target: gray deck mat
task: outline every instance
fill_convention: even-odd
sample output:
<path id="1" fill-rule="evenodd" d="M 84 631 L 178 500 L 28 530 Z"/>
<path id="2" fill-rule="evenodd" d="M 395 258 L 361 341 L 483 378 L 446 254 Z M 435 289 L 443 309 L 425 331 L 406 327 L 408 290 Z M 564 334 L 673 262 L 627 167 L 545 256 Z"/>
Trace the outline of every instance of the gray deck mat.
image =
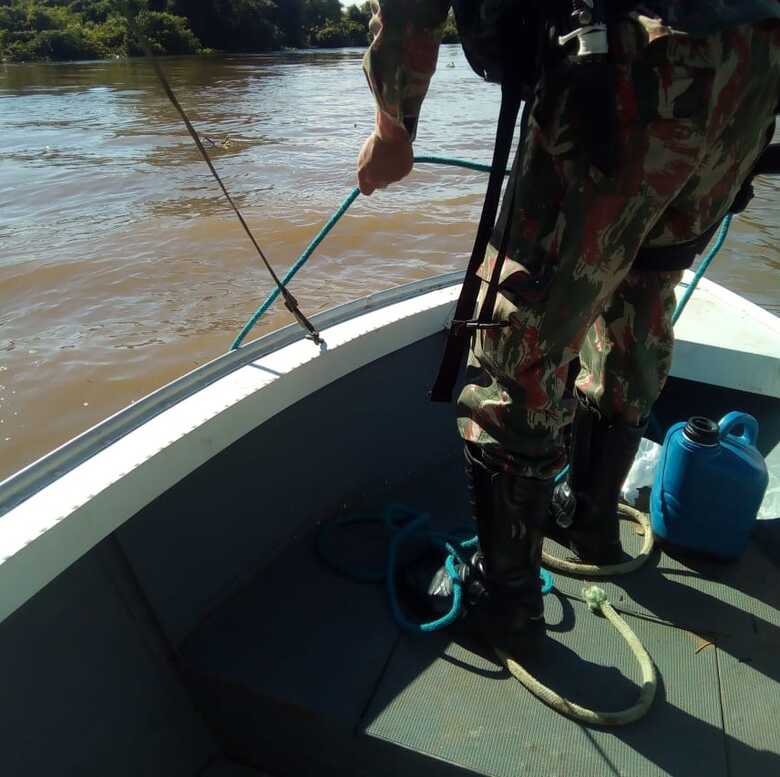
<path id="1" fill-rule="evenodd" d="M 333 573 L 322 565 L 315 555 L 311 534 L 289 548 L 250 585 L 230 600 L 192 636 L 184 647 L 188 669 L 193 672 L 218 676 L 221 684 L 245 688 L 252 693 L 351 725 L 360 717 L 396 641 L 398 632 L 387 609 L 382 587 L 357 585 Z M 356 657 L 349 642 L 359 635 L 360 659 Z"/>
<path id="2" fill-rule="evenodd" d="M 719 640 L 717 654 L 723 704 L 725 730 L 728 735 L 727 752 L 730 774 L 736 777 L 752 777 L 758 774 L 780 774 L 780 644 L 774 637 L 760 632 Z"/>
<path id="3" fill-rule="evenodd" d="M 768 630 L 780 637 L 780 588 L 778 584 L 778 568 L 754 541 L 738 563 L 725 563 L 669 554 L 660 549 L 655 550 L 647 565 L 638 571 L 603 583 L 610 600 L 630 612 L 655 618 L 695 630 L 734 636 L 746 628 Z M 633 528 L 635 524 L 623 521 L 620 526 L 624 546 L 631 555 L 635 554 L 641 542 Z M 584 584 L 582 580 L 556 575 L 556 585 L 563 593 L 578 594 Z M 566 552 L 554 543 L 547 541 L 546 550 L 560 557 L 566 557 Z"/>
<path id="4" fill-rule="evenodd" d="M 701 562 L 693 567 L 659 552 L 649 568 L 606 588 L 615 605 L 638 614 L 625 616 L 658 665 L 661 683 L 654 708 L 644 721 L 619 731 L 584 728 L 550 711 L 472 646 L 440 636 L 421 638 L 401 637 L 390 620 L 382 587 L 356 585 L 324 568 L 313 553 L 311 535 L 292 546 L 247 588 L 225 605 L 192 636 L 185 648 L 185 665 L 212 686 L 201 698 L 213 723 L 224 729 L 229 754 L 276 773 L 293 751 L 292 770 L 278 774 L 404 775 L 702 775 L 780 774 L 778 715 L 780 680 L 776 569 L 755 547 L 736 565 L 706 565 L 707 575 L 719 575 L 723 583 L 700 577 Z M 555 575 L 558 592 L 545 598 L 550 635 L 541 664 L 530 667 L 543 681 L 581 703 L 615 709 L 632 704 L 636 694 L 637 664 L 616 632 L 576 599 L 584 582 Z M 462 525 L 469 519 L 459 461 L 451 461 L 362 507 L 378 512 L 391 500 L 431 512 L 438 525 Z M 367 547 L 374 567 L 380 555 L 370 530 L 342 534 L 344 554 L 356 558 Z M 626 542 L 639 544 L 627 524 Z M 679 628 L 659 623 L 658 618 L 687 626 Z M 415 751 L 423 758 L 409 761 Z"/>
<path id="5" fill-rule="evenodd" d="M 721 719 L 715 650 L 696 651 L 696 641 L 690 634 L 633 618 L 630 624 L 655 660 L 663 682 L 653 708 L 644 721 L 621 730 L 588 729 L 559 715 L 540 702 L 492 662 L 457 643 L 405 638 L 394 656 L 369 713 L 366 732 L 463 765 L 482 774 L 503 777 L 519 775 L 727 775 Z M 583 604 L 548 597 L 548 618 L 561 629 L 550 633 L 542 658 L 525 664 L 541 681 L 582 705 L 614 710 L 633 705 L 637 695 L 638 665 L 615 630 L 603 619 L 591 614 Z"/>

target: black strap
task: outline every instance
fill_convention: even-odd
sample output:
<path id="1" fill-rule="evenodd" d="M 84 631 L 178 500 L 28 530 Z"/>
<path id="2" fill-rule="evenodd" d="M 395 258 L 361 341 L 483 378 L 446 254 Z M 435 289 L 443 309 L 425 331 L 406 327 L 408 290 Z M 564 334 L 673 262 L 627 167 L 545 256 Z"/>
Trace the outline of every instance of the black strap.
<path id="1" fill-rule="evenodd" d="M 719 221 L 701 235 L 691 241 L 667 246 L 642 247 L 637 254 L 632 266 L 635 270 L 657 272 L 689 269 L 693 264 L 697 256 L 703 252 L 720 225 Z M 765 149 L 756 163 L 751 173 L 742 185 L 729 209 L 732 214 L 742 213 L 748 206 L 754 195 L 752 183 L 755 176 L 762 174 L 775 175 L 780 173 L 780 144 L 770 144 Z"/>
<path id="2" fill-rule="evenodd" d="M 754 175 L 780 175 L 780 143 L 771 144 L 767 147 L 759 158 L 753 172 Z"/>
<path id="3" fill-rule="evenodd" d="M 696 238 L 686 242 L 667 246 L 645 246 L 640 249 L 636 256 L 632 265 L 632 269 L 642 272 L 668 272 L 689 269 L 693 264 L 697 256 L 704 251 L 720 224 L 718 222 L 701 235 Z"/>
<path id="4" fill-rule="evenodd" d="M 504 322 L 491 322 L 493 303 L 495 299 L 497 283 L 506 248 L 510 226 L 507 222 L 493 274 L 487 299 L 478 319 L 473 318 L 481 282 L 477 272 L 484 259 L 496 219 L 502 184 L 506 169 L 518 114 L 522 98 L 522 91 L 517 87 L 508 83 L 502 85 L 502 98 L 490 176 L 477 233 L 446 344 L 438 375 L 430 393 L 430 400 L 436 402 L 449 402 L 463 359 L 465 350 L 472 331 L 476 329 L 503 326 Z M 526 106 L 523 117 L 523 125 L 527 125 L 528 110 Z"/>
<path id="5" fill-rule="evenodd" d="M 503 327 L 509 324 L 505 321 L 493 322 L 494 309 L 500 283 L 501 273 L 507 252 L 515 206 L 519 177 L 522 173 L 520 168 L 522 161 L 522 151 L 526 141 L 529 112 L 524 110 L 522 118 L 518 147 L 508 185 L 508 192 L 492 236 L 492 244 L 498 246 L 496 260 L 490 279 L 487 292 L 478 316 L 478 328 Z"/>

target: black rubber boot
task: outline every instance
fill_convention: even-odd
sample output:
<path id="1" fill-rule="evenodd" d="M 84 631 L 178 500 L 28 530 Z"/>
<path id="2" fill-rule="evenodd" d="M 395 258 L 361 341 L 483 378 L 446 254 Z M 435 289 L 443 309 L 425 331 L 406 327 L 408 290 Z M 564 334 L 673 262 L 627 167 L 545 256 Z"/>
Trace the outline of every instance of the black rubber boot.
<path id="1" fill-rule="evenodd" d="M 585 403 L 580 401 L 574 422 L 569 475 L 566 481 L 556 486 L 550 511 L 550 521 L 547 531 L 548 536 L 571 549 L 584 564 L 609 565 L 620 563 L 623 557 L 620 539 L 619 520 L 617 511 L 622 485 L 631 467 L 647 425 L 633 426 L 620 421 L 610 422 Z"/>
<path id="2" fill-rule="evenodd" d="M 478 447 L 465 444 L 466 472 L 473 517 L 476 523 L 480 549 L 473 561 L 477 580 L 484 590 L 476 600 L 472 589 L 470 618 L 483 631 L 504 635 L 520 634 L 530 627 L 543 625 L 543 604 L 539 574 L 545 517 L 551 501 L 553 481 L 525 477 L 490 466 Z"/>
<path id="3" fill-rule="evenodd" d="M 465 444 L 467 484 L 480 547 L 468 561 L 457 566 L 459 577 L 463 581 L 465 622 L 468 628 L 494 646 L 498 646 L 517 655 L 544 636 L 543 603 L 539 573 L 544 535 L 543 528 L 552 497 L 553 481 L 522 477 L 510 472 L 505 472 L 485 461 L 478 447 Z M 413 569 L 413 577 L 407 577 L 407 589 L 417 587 L 418 592 L 425 591 L 422 601 L 426 615 L 440 617 L 450 610 L 452 599 L 452 579 L 439 560 L 437 565 Z"/>

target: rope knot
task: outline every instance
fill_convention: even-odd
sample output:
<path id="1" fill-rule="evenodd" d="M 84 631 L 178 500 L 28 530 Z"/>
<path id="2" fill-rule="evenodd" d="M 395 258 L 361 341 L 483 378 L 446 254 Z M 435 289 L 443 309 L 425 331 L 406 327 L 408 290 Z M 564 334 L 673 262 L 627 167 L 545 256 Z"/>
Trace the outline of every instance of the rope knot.
<path id="1" fill-rule="evenodd" d="M 602 606 L 608 602 L 607 594 L 602 588 L 593 585 L 582 589 L 582 595 L 591 611 L 595 613 L 601 612 Z"/>

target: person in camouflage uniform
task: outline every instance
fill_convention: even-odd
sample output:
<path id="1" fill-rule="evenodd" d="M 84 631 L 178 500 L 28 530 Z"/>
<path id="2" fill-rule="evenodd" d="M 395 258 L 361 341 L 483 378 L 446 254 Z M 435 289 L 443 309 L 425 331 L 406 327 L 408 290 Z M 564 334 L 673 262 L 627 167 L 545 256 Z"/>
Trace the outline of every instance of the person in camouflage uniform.
<path id="1" fill-rule="evenodd" d="M 483 558 L 473 563 L 500 610 L 513 613 L 500 627 L 523 632 L 529 622 L 542 618 L 537 576 L 542 535 L 551 533 L 591 563 L 615 563 L 621 557 L 616 512 L 618 492 L 635 454 L 648 417 L 668 375 L 672 357 L 674 292 L 682 271 L 642 271 L 633 265 L 640 250 L 683 244 L 704 234 L 724 217 L 772 134 L 780 87 L 780 5 L 773 0 L 611 2 L 608 60 L 596 65 L 596 78 L 612 83 L 615 95 L 611 145 L 614 165 L 604 165 L 585 139 L 594 135 L 583 86 L 566 67 L 544 69 L 534 96 L 516 189 L 507 250 L 492 318 L 510 325 L 475 332 L 468 362 L 481 373 L 465 387 L 458 401 L 458 429 L 466 444 L 467 467 Z M 377 103 L 377 129 L 364 146 L 358 161 L 358 183 L 364 195 L 400 179 L 412 169 L 412 148 L 421 106 L 435 67 L 441 30 L 449 8 L 448 0 L 380 0 L 371 23 L 374 38 L 363 65 Z M 553 495 L 552 477 L 567 461 L 566 431 L 576 413 L 571 482 Z M 498 251 L 491 246 L 479 272 L 483 300 Z M 567 386 L 571 365 L 580 359 L 574 394 Z"/>

